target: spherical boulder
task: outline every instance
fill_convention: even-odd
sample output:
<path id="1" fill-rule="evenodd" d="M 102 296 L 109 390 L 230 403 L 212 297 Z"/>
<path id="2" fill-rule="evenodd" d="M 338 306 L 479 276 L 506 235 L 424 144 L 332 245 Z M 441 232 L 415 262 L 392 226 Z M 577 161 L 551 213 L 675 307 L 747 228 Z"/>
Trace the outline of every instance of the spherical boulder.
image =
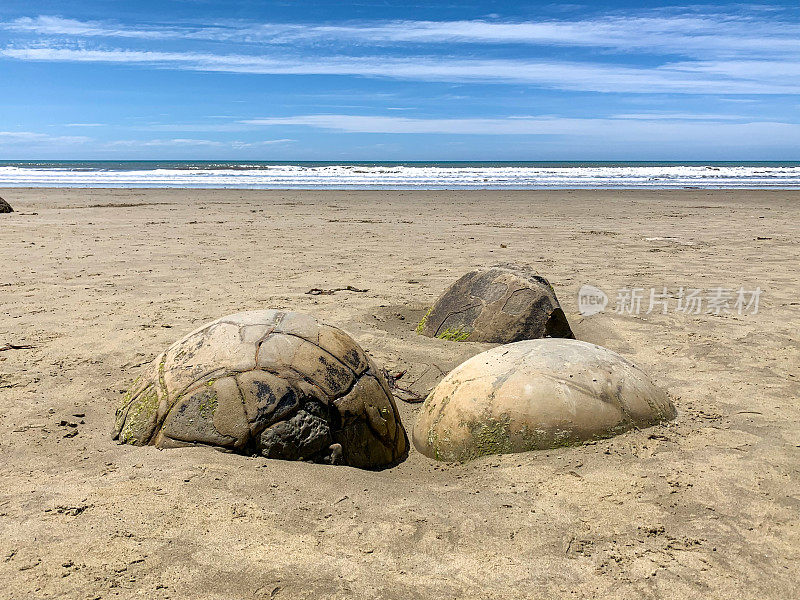
<path id="1" fill-rule="evenodd" d="M 13 208 L 2 198 L 0 198 L 0 213 L 10 213 L 14 212 Z"/>
<path id="2" fill-rule="evenodd" d="M 564 339 L 539 339 L 499 346 L 475 356 L 451 371 L 436 387 L 425 401 L 413 432 L 414 446 L 429 458 L 448 461 L 465 461 L 484 455 L 510 453 L 554 448 L 612 436 L 632 428 L 647 427 L 676 416 L 676 411 L 666 393 L 655 385 L 644 372 L 613 351 L 586 342 Z"/>
<path id="3" fill-rule="evenodd" d="M 573 338 L 572 331 L 552 287 L 544 277 L 521 270 L 498 267 L 471 271 L 460 278 L 445 290 L 417 327 L 417 332 L 425 336 L 457 341 L 491 342 L 505 344 L 522 340 L 549 337 Z"/>
<path id="4" fill-rule="evenodd" d="M 393 398 L 381 372 L 352 338 L 338 328 L 317 321 L 313 316 L 269 309 L 230 315 L 203 326 L 172 345 L 151 364 L 129 390 L 118 409 L 113 436 L 121 443 L 167 448 L 203 445 L 237 453 L 289 460 L 306 460 L 373 469 L 393 465 L 407 456 L 408 440 Z"/>

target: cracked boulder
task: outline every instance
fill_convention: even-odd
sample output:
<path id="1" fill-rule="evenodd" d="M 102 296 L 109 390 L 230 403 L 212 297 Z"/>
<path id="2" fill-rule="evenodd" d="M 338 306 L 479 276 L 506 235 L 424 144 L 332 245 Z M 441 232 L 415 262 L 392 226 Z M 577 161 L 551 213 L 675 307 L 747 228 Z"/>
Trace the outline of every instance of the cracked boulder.
<path id="1" fill-rule="evenodd" d="M 209 446 L 229 452 L 288 460 L 303 460 L 378 469 L 400 462 L 408 453 L 408 440 L 392 395 L 382 373 L 352 338 L 338 328 L 317 321 L 313 316 L 286 311 L 266 310 L 232 314 L 199 328 L 171 346 L 148 366 L 129 390 L 117 411 L 113 437 L 122 443 L 163 447 Z"/>
<path id="2" fill-rule="evenodd" d="M 480 456 L 557 448 L 612 436 L 630 429 L 648 427 L 676 417 L 676 411 L 666 392 L 656 386 L 644 372 L 615 352 L 586 342 L 564 339 L 541 339 L 524 341 L 496 347 L 471 358 L 449 373 L 436 387 L 425 401 L 413 431 L 413 444 L 423 454 L 434 459 L 448 461 L 467 461 Z"/>
<path id="3" fill-rule="evenodd" d="M 455 341 L 487 342 L 504 344 L 522 340 L 549 337 L 574 338 L 571 329 L 552 287 L 544 277 L 524 271 L 500 267 L 470 271 L 445 290 L 417 327 L 417 331 L 423 335 Z"/>
<path id="4" fill-rule="evenodd" d="M 1 198 L 0 199 L 0 213 L 10 213 L 14 212 L 13 208 L 8 204 L 8 202 Z"/>

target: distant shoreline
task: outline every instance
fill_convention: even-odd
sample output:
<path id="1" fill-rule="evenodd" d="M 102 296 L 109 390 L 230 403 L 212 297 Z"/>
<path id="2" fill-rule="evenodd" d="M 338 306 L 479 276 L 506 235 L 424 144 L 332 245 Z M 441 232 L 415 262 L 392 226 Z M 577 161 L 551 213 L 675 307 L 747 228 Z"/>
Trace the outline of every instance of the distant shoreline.
<path id="1" fill-rule="evenodd" d="M 66 186 L 11 186 L 0 182 L 0 190 L 38 190 L 47 191 L 70 190 L 91 190 L 104 191 L 127 190 L 150 191 L 162 190 L 191 191 L 244 191 L 259 192 L 277 191 L 310 192 L 328 191 L 333 192 L 406 192 L 410 191 L 431 192 L 542 192 L 565 191 L 618 191 L 623 192 L 650 191 L 673 192 L 710 191 L 720 192 L 757 191 L 761 192 L 800 191 L 800 185 L 789 187 L 776 186 L 772 187 L 659 187 L 655 186 L 629 187 L 525 187 L 460 187 L 456 188 L 438 187 L 282 187 L 244 187 L 160 186 Z"/>
<path id="2" fill-rule="evenodd" d="M 604 167 L 627 166 L 781 166 L 800 166 L 800 160 L 689 160 L 683 161 L 661 160 L 638 160 L 632 161 L 616 160 L 467 160 L 290 160 L 220 159 L 65 159 L 61 160 L 47 159 L 0 159 L 0 167 L 27 165 L 31 166 L 84 165 L 134 165 L 138 164 L 161 165 L 219 165 L 233 165 L 258 167 L 287 165 L 300 166 L 468 166 L 535 166 L 560 167 L 600 166 Z"/>
<path id="3" fill-rule="evenodd" d="M 747 163 L 713 162 L 658 163 L 644 162 L 595 163 L 587 162 L 422 162 L 406 163 L 209 161 L 0 161 L 0 187 L 121 189 L 126 188 L 178 189 L 373 190 L 456 190 L 656 189 L 800 189 L 800 162 L 757 162 Z"/>

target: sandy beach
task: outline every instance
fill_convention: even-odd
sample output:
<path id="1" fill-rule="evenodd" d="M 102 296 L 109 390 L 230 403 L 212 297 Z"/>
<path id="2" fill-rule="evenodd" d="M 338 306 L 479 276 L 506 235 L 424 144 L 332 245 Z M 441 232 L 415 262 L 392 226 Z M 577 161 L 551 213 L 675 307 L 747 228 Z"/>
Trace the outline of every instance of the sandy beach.
<path id="1" fill-rule="evenodd" d="M 386 599 L 509 598 L 791 598 L 800 586 L 800 297 L 800 191 L 412 191 L 402 192 L 2 189 L 15 212 L 0 219 L 0 598 L 365 598 Z M 413 450 L 401 465 L 381 472 L 229 455 L 209 449 L 160 450 L 116 445 L 110 436 L 116 404 L 141 367 L 177 339 L 209 320 L 246 309 L 279 308 L 308 312 L 344 329 L 379 363 L 394 372 L 407 371 L 399 383 L 423 396 L 452 368 L 491 345 L 424 338 L 413 331 L 421 316 L 450 282 L 473 267 L 511 263 L 533 268 L 551 281 L 578 338 L 612 348 L 644 369 L 671 394 L 679 414 L 674 422 L 573 448 L 483 458 L 466 464 L 435 463 Z M 762 290 L 758 311 L 688 314 L 674 310 L 645 313 L 647 293 L 664 288 Z M 606 313 L 581 318 L 575 297 L 583 284 L 598 286 L 611 296 Z M 641 314 L 616 314 L 613 309 L 617 289 L 634 287 L 646 290 Z M 404 425 L 410 430 L 421 405 L 398 401 Z M 348 287 L 368 291 L 309 296 L 308 290 Z"/>

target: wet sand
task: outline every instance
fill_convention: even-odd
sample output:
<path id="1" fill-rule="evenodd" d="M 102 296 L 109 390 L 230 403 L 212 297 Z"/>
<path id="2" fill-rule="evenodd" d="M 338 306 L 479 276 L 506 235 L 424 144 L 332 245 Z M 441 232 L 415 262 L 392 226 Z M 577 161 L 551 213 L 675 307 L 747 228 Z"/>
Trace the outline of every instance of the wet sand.
<path id="1" fill-rule="evenodd" d="M 800 341 L 800 191 L 741 191 L 353 192 L 149 190 L 12 190 L 0 190 L 17 212 L 0 216 L 0 345 L 33 346 L 0 350 L 0 597 L 7 598 L 527 598 L 790 598 L 800 586 Z M 395 371 L 408 370 L 400 382 L 423 395 L 451 368 L 490 345 L 427 339 L 413 333 L 418 320 L 449 282 L 473 267 L 512 262 L 534 268 L 551 281 L 578 338 L 608 346 L 641 366 L 672 394 L 680 415 L 671 423 L 575 448 L 484 458 L 464 465 L 435 463 L 414 451 L 399 467 L 379 472 L 242 457 L 204 449 L 168 450 L 114 445 L 110 438 L 115 406 L 142 364 L 207 320 L 244 309 L 279 308 L 310 312 L 350 333 L 378 362 Z M 666 286 L 673 294 L 680 288 L 762 289 L 758 313 L 684 314 L 672 296 L 668 314 L 615 314 L 616 290 L 635 287 L 648 291 Z M 594 284 L 612 296 L 606 313 L 584 318 L 577 313 L 577 293 L 582 284 Z M 369 291 L 313 296 L 307 290 L 350 286 Z M 421 405 L 398 402 L 409 431 Z"/>

